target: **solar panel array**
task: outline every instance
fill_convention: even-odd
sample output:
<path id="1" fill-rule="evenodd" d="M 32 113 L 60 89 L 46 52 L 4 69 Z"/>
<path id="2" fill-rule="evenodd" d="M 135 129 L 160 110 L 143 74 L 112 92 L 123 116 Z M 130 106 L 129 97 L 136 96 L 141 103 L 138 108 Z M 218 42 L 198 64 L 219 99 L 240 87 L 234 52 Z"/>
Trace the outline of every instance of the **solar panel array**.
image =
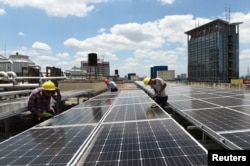
<path id="1" fill-rule="evenodd" d="M 232 149 L 250 149 L 250 91 L 244 91 L 225 89 L 219 89 L 203 87 L 195 87 L 187 86 L 179 84 L 169 84 L 166 90 L 169 96 L 168 102 L 174 110 L 210 136 L 212 138 L 219 143 L 227 148 Z M 148 93 L 152 94 L 153 93 L 149 86 L 145 86 L 142 82 L 137 82 L 137 85 L 144 89 Z"/>
<path id="2" fill-rule="evenodd" d="M 5 141 L 0 144 L 0 165 L 79 165 L 94 166 L 117 165 L 121 166 L 125 165 L 146 166 L 168 165 L 170 166 L 191 165 L 207 165 L 207 151 L 173 119 L 161 108 L 150 108 L 154 101 L 141 90 L 123 90 L 119 92 L 106 92 L 76 106 L 14 137 Z"/>

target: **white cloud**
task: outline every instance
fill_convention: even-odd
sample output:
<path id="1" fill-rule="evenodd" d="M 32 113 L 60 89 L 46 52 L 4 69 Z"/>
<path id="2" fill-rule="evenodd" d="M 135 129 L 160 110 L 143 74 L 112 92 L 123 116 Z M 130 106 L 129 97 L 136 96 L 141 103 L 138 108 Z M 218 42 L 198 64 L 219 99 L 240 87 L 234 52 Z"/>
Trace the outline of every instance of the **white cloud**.
<path id="1" fill-rule="evenodd" d="M 163 4 L 173 4 L 175 0 L 157 0 L 159 1 Z"/>
<path id="2" fill-rule="evenodd" d="M 22 32 L 18 32 L 17 35 L 20 36 L 24 36 L 24 33 Z"/>
<path id="3" fill-rule="evenodd" d="M 83 17 L 85 16 L 94 9 L 94 5 L 99 3 L 103 3 L 107 1 L 107 0 L 58 0 L 0 0 L 0 3 L 6 4 L 13 7 L 23 7 L 27 6 L 37 8 L 43 10 L 50 16 L 63 17 L 72 16 Z"/>
<path id="4" fill-rule="evenodd" d="M 233 13 L 231 14 L 231 18 L 230 22 L 241 22 L 243 23 L 239 25 L 240 38 L 240 42 L 245 43 L 250 43 L 250 39 L 249 37 L 250 31 L 249 26 L 250 28 L 250 13 L 245 14 L 243 13 Z"/>
<path id="5" fill-rule="evenodd" d="M 0 15 L 2 15 L 6 14 L 6 11 L 4 9 L 0 9 Z"/>
<path id="6" fill-rule="evenodd" d="M 56 57 L 60 58 L 64 58 L 61 60 L 69 58 L 70 56 L 68 53 L 64 52 L 65 53 L 60 53 L 56 55 Z"/>
<path id="7" fill-rule="evenodd" d="M 50 52 L 51 51 L 51 47 L 45 43 L 39 42 L 34 42 L 32 46 L 33 49 L 44 51 Z"/>

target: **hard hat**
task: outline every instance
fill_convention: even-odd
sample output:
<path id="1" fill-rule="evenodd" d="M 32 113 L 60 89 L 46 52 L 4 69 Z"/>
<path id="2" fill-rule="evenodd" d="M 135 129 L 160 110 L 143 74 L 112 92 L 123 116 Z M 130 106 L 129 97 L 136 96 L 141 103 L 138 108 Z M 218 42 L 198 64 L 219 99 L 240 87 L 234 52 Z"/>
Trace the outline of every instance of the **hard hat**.
<path id="1" fill-rule="evenodd" d="M 143 79 L 145 80 L 143 81 L 145 85 L 148 85 L 150 81 L 150 79 L 151 78 L 147 77 Z"/>
<path id="2" fill-rule="evenodd" d="M 107 79 L 104 80 L 105 83 L 109 83 L 109 80 Z"/>
<path id="3" fill-rule="evenodd" d="M 51 91 L 55 91 L 56 89 L 55 84 L 51 81 L 45 81 L 47 82 L 43 83 L 42 88 L 44 90 Z"/>

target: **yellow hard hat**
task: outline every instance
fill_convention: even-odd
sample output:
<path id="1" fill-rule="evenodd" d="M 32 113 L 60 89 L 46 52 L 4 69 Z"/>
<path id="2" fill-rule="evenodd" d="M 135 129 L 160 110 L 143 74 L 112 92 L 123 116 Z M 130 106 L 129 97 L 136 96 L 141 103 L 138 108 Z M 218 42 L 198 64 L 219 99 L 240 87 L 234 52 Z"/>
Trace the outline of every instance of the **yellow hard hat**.
<path id="1" fill-rule="evenodd" d="M 143 79 L 145 80 L 143 81 L 145 85 L 148 85 L 150 81 L 150 79 L 151 78 L 147 77 Z"/>
<path id="2" fill-rule="evenodd" d="M 56 89 L 55 85 L 52 81 L 48 80 L 50 81 L 45 81 L 47 82 L 43 83 L 42 88 L 44 90 L 51 91 L 55 91 Z"/>

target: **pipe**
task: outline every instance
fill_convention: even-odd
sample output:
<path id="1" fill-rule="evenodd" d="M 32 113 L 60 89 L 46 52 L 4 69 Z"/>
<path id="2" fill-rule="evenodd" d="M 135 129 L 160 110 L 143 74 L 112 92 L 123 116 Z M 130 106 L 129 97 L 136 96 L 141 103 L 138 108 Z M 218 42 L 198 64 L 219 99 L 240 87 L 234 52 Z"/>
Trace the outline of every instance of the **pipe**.
<path id="1" fill-rule="evenodd" d="M 38 84 L 17 84 L 15 85 L 11 83 L 9 84 L 0 84 L 0 88 L 35 88 L 40 86 L 40 84 L 36 83 Z"/>
<path id="2" fill-rule="evenodd" d="M 6 73 L 7 72 L 3 72 L 7 74 L 7 78 L 8 76 L 8 74 L 13 76 L 11 77 L 13 78 L 8 78 L 9 81 L 19 80 L 32 79 L 48 80 L 58 80 L 56 79 L 60 80 L 65 79 L 67 78 L 64 72 L 63 71 L 63 76 L 48 77 L 17 77 L 15 72 L 9 71 Z"/>
<path id="3" fill-rule="evenodd" d="M 16 76 L 17 76 L 15 72 L 11 71 L 9 71 L 5 72 L 9 75 L 7 76 L 12 76 L 12 78 L 16 78 Z"/>
<path id="4" fill-rule="evenodd" d="M 2 80 L 3 80 L 7 81 L 8 79 L 8 74 L 6 72 L 2 71 L 0 71 L 0 75 L 3 75 L 3 78 L 0 78 Z"/>

